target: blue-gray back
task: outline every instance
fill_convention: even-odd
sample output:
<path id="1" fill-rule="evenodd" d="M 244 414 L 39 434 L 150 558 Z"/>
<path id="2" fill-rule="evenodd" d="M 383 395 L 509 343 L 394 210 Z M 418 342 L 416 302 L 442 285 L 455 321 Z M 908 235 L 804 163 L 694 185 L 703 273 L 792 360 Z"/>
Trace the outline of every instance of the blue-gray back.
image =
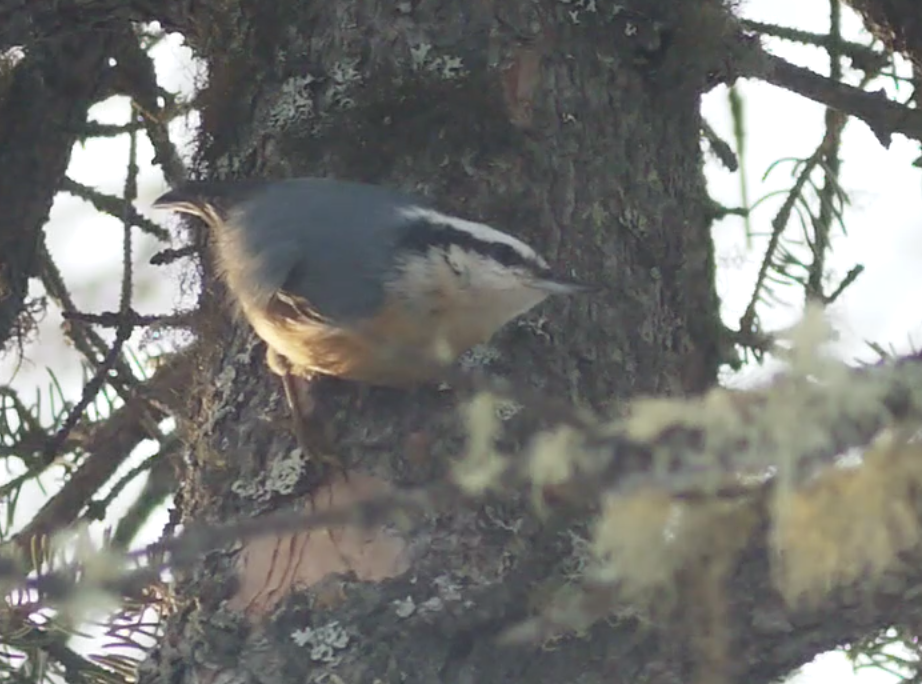
<path id="1" fill-rule="evenodd" d="M 305 298 L 321 316 L 344 322 L 370 316 L 382 306 L 384 294 L 383 285 L 393 266 L 393 251 L 411 222 L 399 213 L 401 209 L 414 206 L 430 206 L 425 201 L 387 188 L 327 179 L 302 178 L 267 182 L 246 195 L 239 205 L 230 200 L 226 215 L 228 239 L 250 257 L 248 266 L 238 270 L 238 278 L 257 304 L 265 304 L 270 296 L 280 290 Z M 234 263 L 225 263 L 228 269 L 234 269 Z"/>

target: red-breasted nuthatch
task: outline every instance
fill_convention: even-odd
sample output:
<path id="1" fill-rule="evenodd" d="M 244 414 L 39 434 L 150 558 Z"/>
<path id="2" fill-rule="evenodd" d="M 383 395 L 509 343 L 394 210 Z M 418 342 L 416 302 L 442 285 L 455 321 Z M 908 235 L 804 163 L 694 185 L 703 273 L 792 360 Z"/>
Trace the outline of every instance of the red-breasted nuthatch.
<path id="1" fill-rule="evenodd" d="M 546 261 L 524 242 L 487 225 L 443 214 L 415 197 L 381 187 L 329 179 L 301 178 L 297 179 L 187 183 L 161 196 L 154 205 L 198 216 L 211 226 L 219 270 L 246 318 L 268 346 L 269 368 L 282 376 L 320 373 L 379 385 L 400 386 L 429 381 L 467 349 L 490 338 L 501 326 L 554 294 L 574 293 L 591 288 L 553 275 Z"/>

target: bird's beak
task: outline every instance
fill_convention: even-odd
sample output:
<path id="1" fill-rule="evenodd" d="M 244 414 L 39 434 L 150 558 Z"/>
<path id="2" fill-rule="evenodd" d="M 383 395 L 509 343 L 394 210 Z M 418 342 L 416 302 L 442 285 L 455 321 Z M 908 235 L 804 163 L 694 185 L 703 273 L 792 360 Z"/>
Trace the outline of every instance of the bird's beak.
<path id="1" fill-rule="evenodd" d="M 539 279 L 532 281 L 532 286 L 550 294 L 559 295 L 564 295 L 595 292 L 602 290 L 602 286 L 593 284 L 554 278 L 556 279 Z"/>

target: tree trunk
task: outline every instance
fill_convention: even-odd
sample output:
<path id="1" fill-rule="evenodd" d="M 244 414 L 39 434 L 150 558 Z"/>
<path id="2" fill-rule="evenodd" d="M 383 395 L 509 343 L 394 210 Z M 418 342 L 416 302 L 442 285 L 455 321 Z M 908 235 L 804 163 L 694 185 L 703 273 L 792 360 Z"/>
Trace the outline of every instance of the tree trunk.
<path id="1" fill-rule="evenodd" d="M 635 2 L 638 13 L 602 0 L 417 1 L 378 3 L 367 0 L 260 2 L 198 2 L 179 27 L 209 67 L 197 167 L 208 177 L 322 175 L 389 185 L 433 198 L 442 210 L 497 226 L 530 241 L 561 271 L 606 286 L 603 294 L 550 302 L 509 326 L 466 362 L 540 392 L 611 415 L 628 396 L 696 393 L 715 383 L 721 330 L 714 284 L 710 204 L 705 188 L 699 142 L 699 100 L 722 55 L 722 9 L 708 0 Z M 181 609 L 171 620 L 157 659 L 160 668 L 249 681 L 440 682 L 578 682 L 661 681 L 685 669 L 684 645 L 670 645 L 632 619 L 613 620 L 544 648 L 499 646 L 496 636 L 545 604 L 579 563 L 586 522 L 536 516 L 527 493 L 502 492 L 484 502 L 428 516 L 411 530 L 384 529 L 361 541 L 347 532 L 279 535 L 209 554 L 197 570 L 181 577 L 176 590 Z M 204 273 L 210 318 L 201 324 L 198 375 L 191 380 L 187 427 L 193 426 L 180 505 L 185 520 L 223 522 L 290 508 L 321 506 L 384 487 L 422 486 L 439 480 L 464 449 L 463 393 L 429 388 L 403 392 L 316 380 L 312 391 L 338 460 L 349 465 L 349 483 L 332 486 L 296 449 L 277 380 L 266 371 L 263 349 L 243 322 L 231 323 L 207 264 Z M 548 420 L 527 407 L 503 420 L 503 449 L 522 450 L 537 423 Z"/>

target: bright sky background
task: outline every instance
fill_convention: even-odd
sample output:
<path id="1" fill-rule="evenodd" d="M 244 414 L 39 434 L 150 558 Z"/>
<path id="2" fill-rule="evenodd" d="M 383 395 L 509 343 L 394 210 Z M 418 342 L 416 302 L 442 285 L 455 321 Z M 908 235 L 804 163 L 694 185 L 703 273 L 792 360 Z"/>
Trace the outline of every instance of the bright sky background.
<path id="1" fill-rule="evenodd" d="M 922 341 L 922 200 L 920 171 L 910 165 L 920 154 L 919 145 L 896 136 L 889 150 L 884 150 L 864 123 L 851 121 L 844 132 L 842 183 L 853 201 L 846 214 L 847 236 L 836 235 L 829 266 L 837 282 L 858 262 L 867 269 L 831 309 L 840 337 L 837 349 L 844 359 L 874 359 L 866 340 L 904 352 Z M 48 241 L 81 310 L 95 312 L 118 309 L 122 227 L 115 219 L 102 217 L 82 201 L 63 195 L 56 201 L 48 228 Z M 746 82 L 741 85 L 747 114 L 747 164 L 751 200 L 791 184 L 789 167 L 778 169 L 763 184 L 762 175 L 777 158 L 809 156 L 823 135 L 823 108 L 791 93 L 757 82 Z M 752 250 L 746 251 L 742 220 L 729 218 L 715 225 L 714 233 L 718 252 L 718 284 L 727 323 L 734 327 L 749 299 L 765 240 L 756 240 Z M 27 350 L 25 366 L 17 373 L 14 384 L 30 398 L 38 385 L 45 394 L 50 384 L 45 367 L 51 367 L 71 400 L 79 398 L 82 377 L 73 351 L 64 343 L 58 314 L 50 314 L 43 323 L 40 343 Z M 135 308 L 144 313 L 170 312 L 179 302 L 180 271 L 153 267 L 147 261 L 160 246 L 135 231 Z M 75 150 L 69 173 L 76 180 L 116 195 L 122 191 L 128 149 L 125 138 L 93 141 Z M 822 33 L 828 31 L 828 5 L 820 0 L 751 0 L 741 8 L 745 17 Z M 157 47 L 155 53 L 160 80 L 166 88 L 191 92 L 197 72 L 180 40 L 174 37 Z M 799 684 L 825 682 L 875 684 L 894 680 L 876 671 L 853 675 L 850 664 L 840 654 L 828 654 L 807 667 L 794 680 Z M 139 140 L 141 166 L 138 209 L 164 223 L 168 217 L 149 211 L 150 201 L 166 188 L 159 170 L 150 166 L 152 151 L 143 135 Z M 740 205 L 739 178 L 712 161 L 706 169 L 713 197 L 728 207 Z M 704 117 L 725 140 L 733 142 L 725 87 L 720 87 L 704 98 Z M 768 39 L 767 46 L 777 54 L 822 73 L 829 72 L 823 51 Z M 787 292 L 791 306 L 762 309 L 763 326 L 768 330 L 790 325 L 797 317 L 803 294 L 793 287 Z M 128 102 L 120 99 L 93 108 L 94 119 L 108 123 L 127 122 Z M 766 204 L 751 220 L 759 232 L 766 232 L 778 202 Z M 865 41 L 859 20 L 845 8 L 847 38 Z M 750 367 L 730 382 L 745 384 L 764 377 L 770 370 Z M 177 140 L 188 141 L 194 133 L 195 119 L 173 125 Z M 161 514 L 147 526 L 145 535 L 150 541 L 158 535 L 166 518 Z M 6 382 L 15 368 L 9 358 L 0 360 L 0 382 Z M 138 493 L 141 481 L 126 489 L 119 501 L 125 506 Z M 59 470 L 42 479 L 45 487 L 56 490 L 62 476 Z M 22 506 L 23 520 L 34 511 Z M 146 351 L 156 355 L 156 340 Z M 875 87 L 893 87 L 883 81 Z"/>

